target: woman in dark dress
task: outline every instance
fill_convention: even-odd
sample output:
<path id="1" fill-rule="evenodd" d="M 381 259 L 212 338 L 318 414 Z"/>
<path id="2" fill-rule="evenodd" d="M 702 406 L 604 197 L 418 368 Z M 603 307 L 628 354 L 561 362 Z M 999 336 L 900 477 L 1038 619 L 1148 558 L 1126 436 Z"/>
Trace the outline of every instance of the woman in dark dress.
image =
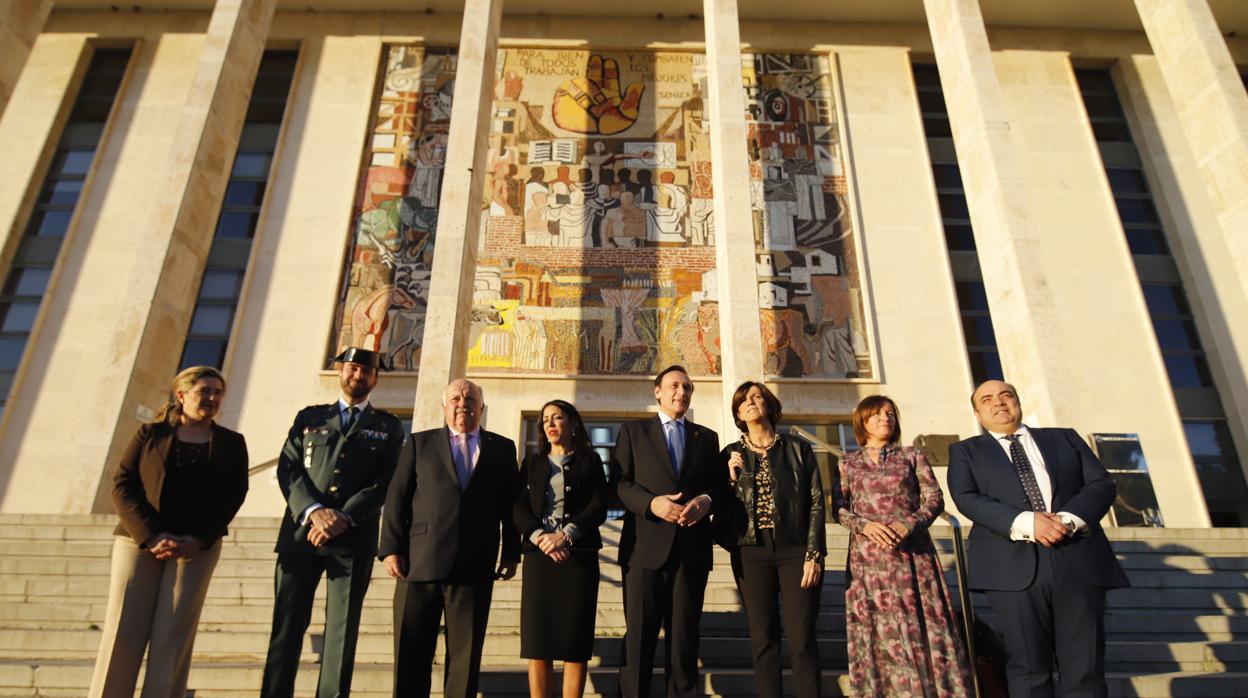
<path id="1" fill-rule="evenodd" d="M 821 601 L 823 562 L 826 552 L 824 495 L 819 468 L 809 444 L 775 430 L 783 410 L 779 400 L 764 384 L 747 380 L 735 390 L 731 403 L 733 418 L 742 435 L 720 452 L 736 497 L 715 520 L 718 538 L 730 551 L 734 576 L 746 611 L 758 695 L 764 698 L 782 697 L 780 643 L 781 609 L 793 667 L 792 682 L 800 698 L 818 698 L 822 695 L 820 658 L 815 628 Z"/>
<path id="2" fill-rule="evenodd" d="M 145 650 L 147 659 L 141 698 L 183 698 L 186 688 L 198 620 L 228 525 L 243 502 L 248 489 L 248 452 L 243 436 L 213 422 L 224 396 L 225 380 L 215 368 L 200 366 L 185 369 L 173 379 L 169 402 L 158 414 L 156 422 L 140 426 L 113 472 L 112 500 L 120 519 L 113 545 L 108 603 L 98 655 L 88 695 L 92 698 L 133 698 Z"/>
<path id="3" fill-rule="evenodd" d="M 574 406 L 562 400 L 552 400 L 542 407 L 538 452 L 527 456 L 522 464 L 519 491 L 514 509 L 516 524 L 524 539 L 521 614 L 521 656 L 528 659 L 530 693 L 533 698 L 547 698 L 553 682 L 553 661 L 563 660 L 563 698 L 580 698 L 585 688 L 587 660 L 592 656 L 599 577 L 598 551 L 602 546 L 599 528 L 606 516 L 607 482 L 602 461 L 592 447 L 584 423 Z"/>

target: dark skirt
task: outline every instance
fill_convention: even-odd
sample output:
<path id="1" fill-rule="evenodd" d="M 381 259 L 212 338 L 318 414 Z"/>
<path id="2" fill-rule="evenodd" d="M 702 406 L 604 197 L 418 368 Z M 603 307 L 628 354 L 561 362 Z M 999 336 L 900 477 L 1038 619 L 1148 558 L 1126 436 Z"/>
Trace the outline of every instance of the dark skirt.
<path id="1" fill-rule="evenodd" d="M 523 559 L 521 615 L 521 657 L 526 659 L 559 660 L 570 662 L 585 662 L 592 656 L 599 581 L 599 565 L 597 551 L 577 551 L 564 563 L 556 563 L 537 549 L 525 550 Z"/>

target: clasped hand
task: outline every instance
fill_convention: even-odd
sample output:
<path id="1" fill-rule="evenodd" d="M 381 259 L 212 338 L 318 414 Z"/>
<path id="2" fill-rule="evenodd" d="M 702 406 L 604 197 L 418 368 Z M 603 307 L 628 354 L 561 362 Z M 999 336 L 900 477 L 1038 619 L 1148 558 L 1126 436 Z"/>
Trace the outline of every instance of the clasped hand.
<path id="1" fill-rule="evenodd" d="M 309 543 L 316 547 L 322 547 L 334 538 L 345 532 L 350 525 L 350 519 L 340 511 L 326 507 L 322 507 L 315 510 L 309 514 L 308 521 L 310 528 L 307 536 Z"/>
<path id="2" fill-rule="evenodd" d="M 880 546 L 889 549 L 895 549 L 909 535 L 909 531 L 903 523 L 893 522 L 889 524 L 883 524 L 876 522 L 867 522 L 861 533 L 870 540 Z"/>
<path id="3" fill-rule="evenodd" d="M 700 495 L 682 506 L 679 502 L 683 497 L 683 492 L 665 495 L 658 495 L 651 500 L 650 507 L 652 513 L 660 519 L 684 527 L 692 526 L 697 523 L 710 512 L 708 498 Z"/>
<path id="4" fill-rule="evenodd" d="M 571 552 L 568 539 L 562 532 L 557 531 L 541 534 L 536 540 L 536 544 L 539 549 L 557 563 L 561 563 L 569 559 Z"/>
<path id="5" fill-rule="evenodd" d="M 1046 547 L 1053 547 L 1071 535 L 1062 519 L 1057 514 L 1046 512 L 1035 512 L 1034 517 L 1034 525 L 1033 536 L 1036 542 Z"/>
<path id="6" fill-rule="evenodd" d="M 202 542 L 190 535 L 178 535 L 163 533 L 154 537 L 147 549 L 156 559 L 161 561 L 184 558 L 189 559 L 203 548 Z"/>

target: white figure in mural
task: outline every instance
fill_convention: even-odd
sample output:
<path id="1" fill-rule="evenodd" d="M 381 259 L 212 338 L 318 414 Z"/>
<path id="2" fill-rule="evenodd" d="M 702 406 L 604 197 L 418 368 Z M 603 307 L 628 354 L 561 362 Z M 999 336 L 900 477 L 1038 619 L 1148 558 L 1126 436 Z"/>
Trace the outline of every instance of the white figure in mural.
<path id="1" fill-rule="evenodd" d="M 851 337 L 851 321 L 847 318 L 843 326 L 839 327 L 831 323 L 826 324 L 818 344 L 819 360 L 825 374 L 839 377 L 845 377 L 857 374 L 858 368 Z"/>
<path id="2" fill-rule="evenodd" d="M 767 200 L 766 207 L 764 249 L 775 250 L 791 250 L 796 248 L 796 238 L 794 220 L 798 208 L 797 202 L 786 200 Z"/>
<path id="3" fill-rule="evenodd" d="M 690 222 L 691 244 L 699 246 L 711 246 L 715 244 L 714 233 L 713 201 L 709 199 L 694 199 L 690 212 Z"/>
<path id="4" fill-rule="evenodd" d="M 425 134 L 412 144 L 409 154 L 409 159 L 415 166 L 415 171 L 408 187 L 407 196 L 416 198 L 424 207 L 436 209 L 439 205 L 442 173 L 445 164 L 446 146 L 443 136 L 436 134 Z"/>
<path id="5" fill-rule="evenodd" d="M 554 246 L 565 247 L 588 247 L 591 241 L 588 231 L 590 217 L 583 190 L 578 186 L 570 187 L 565 183 L 557 181 L 552 188 L 555 199 L 555 203 L 548 203 L 547 207 L 553 220 L 558 220 L 558 235 Z"/>
<path id="6" fill-rule="evenodd" d="M 647 223 L 647 239 L 651 241 L 666 242 L 685 242 L 683 231 L 683 224 L 689 208 L 689 198 L 683 187 L 674 183 L 674 175 L 670 172 L 663 172 L 660 176 L 660 181 L 656 188 L 656 201 L 635 204 L 641 208 L 645 208 L 648 214 Z"/>

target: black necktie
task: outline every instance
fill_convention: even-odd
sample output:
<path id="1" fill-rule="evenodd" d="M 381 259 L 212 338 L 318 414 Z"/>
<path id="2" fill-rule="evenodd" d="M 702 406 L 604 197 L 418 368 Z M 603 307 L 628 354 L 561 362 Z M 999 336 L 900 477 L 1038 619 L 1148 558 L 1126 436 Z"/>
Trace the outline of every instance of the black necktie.
<path id="1" fill-rule="evenodd" d="M 1022 484 L 1033 511 L 1044 513 L 1047 509 L 1033 470 L 1025 451 L 1019 439 L 1019 434 L 1012 434 L 1003 437 L 1011 443 L 1009 449 L 1012 462 Z"/>
<path id="2" fill-rule="evenodd" d="M 359 412 L 359 408 L 353 406 L 348 407 L 346 415 L 343 420 L 343 432 L 345 433 L 350 431 L 356 420 L 356 418 Z"/>

